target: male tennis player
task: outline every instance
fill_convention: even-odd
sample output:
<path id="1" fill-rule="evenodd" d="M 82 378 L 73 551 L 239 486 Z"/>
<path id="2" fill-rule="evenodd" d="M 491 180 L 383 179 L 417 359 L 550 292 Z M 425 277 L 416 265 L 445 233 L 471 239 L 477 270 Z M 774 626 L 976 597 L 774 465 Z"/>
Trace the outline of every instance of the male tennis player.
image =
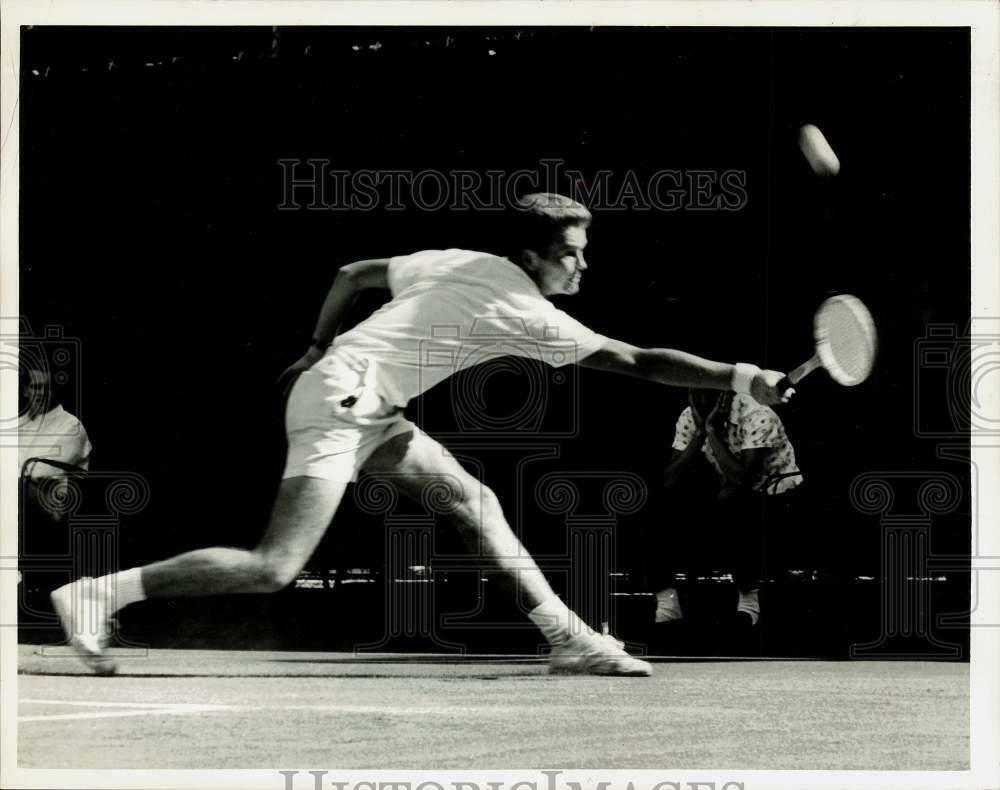
<path id="1" fill-rule="evenodd" d="M 776 387 L 783 374 L 746 364 L 730 365 L 667 349 L 642 349 L 598 335 L 554 306 L 548 297 L 577 293 L 586 264 L 584 254 L 591 215 L 583 205 L 559 195 L 538 193 L 519 200 L 505 233 L 515 252 L 509 257 L 455 249 L 351 263 L 340 269 L 322 307 L 309 351 L 283 374 L 294 382 L 287 407 L 288 458 L 269 526 L 255 549 L 205 548 L 94 580 L 82 579 L 52 593 L 68 637 L 95 671 L 109 675 L 116 665 L 101 651 L 109 636 L 109 618 L 122 607 L 153 597 L 272 592 L 293 582 L 325 532 L 348 486 L 360 471 L 387 473 L 404 494 L 419 498 L 428 485 L 447 486 L 451 493 L 451 518 L 470 547 L 494 568 L 531 608 L 528 614 L 551 646 L 550 672 L 642 676 L 651 674 L 651 665 L 627 655 L 616 642 L 591 630 L 555 594 L 506 521 L 496 496 L 463 468 L 445 448 L 402 416 L 407 402 L 456 371 L 485 360 L 473 338 L 489 336 L 494 347 L 505 338 L 504 353 L 538 358 L 553 366 L 575 363 L 671 385 L 740 391 L 768 404 L 785 400 Z M 393 297 L 358 326 L 337 337 L 338 325 L 359 290 L 387 288 Z M 434 360 L 421 358 L 428 346 L 434 349 Z"/>

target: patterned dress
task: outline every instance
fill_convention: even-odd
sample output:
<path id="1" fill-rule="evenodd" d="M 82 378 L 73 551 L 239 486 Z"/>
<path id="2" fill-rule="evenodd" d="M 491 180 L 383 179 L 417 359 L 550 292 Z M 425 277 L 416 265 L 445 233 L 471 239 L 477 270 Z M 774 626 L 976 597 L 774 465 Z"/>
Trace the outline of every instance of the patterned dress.
<path id="1" fill-rule="evenodd" d="M 751 487 L 759 492 L 772 476 L 798 471 L 794 450 L 779 417 L 770 407 L 760 404 L 748 395 L 734 393 L 725 432 L 725 442 L 730 451 L 738 457 L 743 450 L 762 448 L 767 450 L 760 474 Z M 683 450 L 690 444 L 697 430 L 690 405 L 681 414 L 677 422 L 672 447 L 677 450 Z M 769 487 L 766 493 L 779 494 L 796 487 L 802 482 L 802 475 L 783 478 L 776 486 Z M 710 444 L 707 440 L 702 446 L 701 451 L 709 462 L 721 476 L 723 471 Z"/>

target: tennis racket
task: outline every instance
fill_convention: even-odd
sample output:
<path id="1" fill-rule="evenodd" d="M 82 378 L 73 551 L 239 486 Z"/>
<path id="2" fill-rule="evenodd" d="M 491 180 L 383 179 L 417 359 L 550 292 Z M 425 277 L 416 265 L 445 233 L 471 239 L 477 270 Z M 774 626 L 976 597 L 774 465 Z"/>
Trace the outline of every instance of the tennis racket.
<path id="1" fill-rule="evenodd" d="M 851 295 L 843 294 L 828 298 L 821 305 L 814 316 L 814 336 L 817 350 L 812 358 L 788 373 L 777 385 L 779 391 L 783 392 L 820 367 L 824 368 L 835 382 L 844 386 L 855 386 L 866 380 L 873 369 L 877 348 L 877 334 L 870 312 L 861 300 Z"/>

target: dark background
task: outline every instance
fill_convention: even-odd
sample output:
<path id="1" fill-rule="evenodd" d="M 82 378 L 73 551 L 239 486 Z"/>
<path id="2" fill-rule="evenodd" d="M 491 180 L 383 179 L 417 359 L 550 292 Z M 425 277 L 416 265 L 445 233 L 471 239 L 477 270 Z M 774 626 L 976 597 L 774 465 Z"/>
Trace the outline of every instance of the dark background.
<path id="1" fill-rule="evenodd" d="M 127 523 L 126 562 L 139 562 L 218 542 L 251 546 L 263 528 L 283 463 L 282 401 L 274 380 L 303 350 L 336 267 L 359 258 L 482 244 L 490 219 L 448 211 L 281 211 L 281 158 L 327 158 L 335 169 L 538 169 L 544 157 L 585 172 L 634 170 L 642 183 L 660 168 L 746 171 L 748 203 L 737 212 L 596 211 L 582 293 L 560 305 L 599 332 L 637 344 L 667 346 L 788 370 L 811 355 L 811 313 L 828 293 L 854 292 L 871 306 L 881 338 L 878 366 L 868 383 L 845 390 L 817 372 L 782 413 L 811 488 L 796 537 L 806 555 L 842 578 L 879 573 L 879 517 L 856 512 L 847 499 L 851 480 L 869 471 L 950 472 L 968 485 L 968 467 L 936 457 L 941 438 L 917 435 L 930 422 L 967 448 L 967 417 L 946 398 L 969 346 L 960 339 L 943 341 L 949 357 L 940 370 L 920 370 L 914 360 L 930 325 L 949 324 L 964 332 L 969 316 L 969 38 L 967 29 L 721 29 L 26 28 L 22 31 L 20 305 L 36 334 L 54 324 L 80 343 L 79 374 L 66 406 L 81 417 L 95 445 L 93 469 L 137 471 L 151 481 L 152 503 Z M 651 483 L 646 507 L 619 520 L 618 563 L 638 585 L 647 559 L 649 530 L 687 517 L 667 512 L 657 486 L 685 393 L 579 369 L 569 384 L 579 401 L 557 401 L 545 424 L 564 425 L 570 409 L 579 435 L 531 442 L 557 445 L 559 457 L 528 472 L 528 486 L 544 472 L 632 471 Z M 380 526 L 348 502 L 318 556 L 345 565 L 376 566 L 382 554 Z M 806 121 L 821 127 L 844 165 L 838 178 L 824 181 L 811 174 L 796 145 L 797 130 Z M 411 410 L 432 434 L 453 424 L 458 381 L 428 392 Z M 968 553 L 968 500 L 933 524 L 933 553 Z M 512 504 L 515 459 L 500 450 L 470 449 L 479 473 Z M 485 379 L 488 410 L 509 415 L 525 397 L 524 376 L 499 370 Z M 528 505 L 517 520 L 529 548 L 558 554 L 565 538 Z M 899 502 L 900 512 L 920 512 L 913 502 Z"/>

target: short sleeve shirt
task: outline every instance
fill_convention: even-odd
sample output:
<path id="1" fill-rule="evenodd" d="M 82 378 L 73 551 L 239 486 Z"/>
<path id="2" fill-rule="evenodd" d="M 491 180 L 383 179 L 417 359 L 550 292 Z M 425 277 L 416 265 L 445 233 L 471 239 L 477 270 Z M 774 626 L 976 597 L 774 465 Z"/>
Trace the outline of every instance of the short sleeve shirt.
<path id="1" fill-rule="evenodd" d="M 779 417 L 770 407 L 760 404 L 748 395 L 734 394 L 724 436 L 727 447 L 737 456 L 744 450 L 761 448 L 767 450 L 759 477 L 750 486 L 755 490 L 760 490 L 771 476 L 798 471 L 794 450 Z M 697 430 L 690 405 L 683 410 L 677 422 L 672 447 L 677 450 L 682 450 L 689 446 Z M 799 485 L 803 479 L 800 475 L 781 479 L 777 485 L 769 488 L 767 493 L 782 493 Z M 713 468 L 722 476 L 722 470 L 708 441 L 702 445 L 701 451 Z"/>
<path id="2" fill-rule="evenodd" d="M 336 339 L 333 347 L 370 359 L 378 369 L 376 379 L 384 397 L 400 406 L 460 370 L 503 356 L 517 356 L 536 360 L 555 367 L 578 362 L 601 348 L 608 340 L 552 304 L 540 292 L 531 277 L 506 258 L 469 250 L 427 250 L 390 259 L 387 275 L 392 299 L 361 323 Z"/>
<path id="3" fill-rule="evenodd" d="M 87 469 L 92 448 L 87 433 L 79 419 L 65 410 L 60 404 L 49 411 L 34 418 L 23 417 L 18 427 L 19 466 L 23 466 L 30 458 L 47 458 Z M 35 478 L 64 475 L 61 469 L 42 463 L 37 463 L 29 466 L 29 474 Z"/>

